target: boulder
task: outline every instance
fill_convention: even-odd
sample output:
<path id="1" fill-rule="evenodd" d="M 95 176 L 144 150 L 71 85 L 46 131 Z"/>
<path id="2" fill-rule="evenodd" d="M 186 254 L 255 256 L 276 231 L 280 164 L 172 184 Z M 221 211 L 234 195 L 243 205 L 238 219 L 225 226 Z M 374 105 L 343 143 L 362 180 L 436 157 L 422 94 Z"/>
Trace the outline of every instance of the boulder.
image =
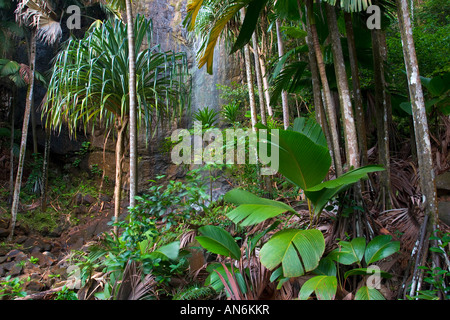
<path id="1" fill-rule="evenodd" d="M 439 190 L 443 190 L 450 191 L 450 171 L 448 171 L 446 172 L 436 176 L 436 188 Z"/>
<path id="2" fill-rule="evenodd" d="M 27 293 L 32 292 L 40 292 L 45 290 L 46 289 L 46 285 L 45 284 L 35 280 L 32 280 L 25 284 L 25 290 Z"/>
<path id="3" fill-rule="evenodd" d="M 8 274 L 12 276 L 10 277 L 15 277 L 21 274 L 23 270 L 23 265 L 18 263 L 13 262 L 15 263 L 14 264 L 9 271 Z"/>
<path id="4" fill-rule="evenodd" d="M 25 249 L 30 253 L 46 251 L 50 251 L 52 246 L 50 242 L 49 242 L 39 238 L 28 238 L 23 244 Z"/>
<path id="5" fill-rule="evenodd" d="M 450 226 L 450 202 L 446 201 L 443 201 L 438 203 L 438 211 L 439 219 L 443 222 L 449 226 Z"/>
<path id="6" fill-rule="evenodd" d="M 0 238 L 6 238 L 9 234 L 10 233 L 9 230 L 8 230 L 4 228 L 0 228 Z"/>
<path id="7" fill-rule="evenodd" d="M 109 202 L 113 199 L 111 197 L 105 194 L 100 194 L 99 199 L 100 201 L 105 202 Z"/>
<path id="8" fill-rule="evenodd" d="M 19 250 L 15 249 L 12 250 L 6 254 L 6 261 L 9 262 L 13 260 L 17 263 L 23 260 L 27 260 L 28 258 L 26 254 Z"/>
<path id="9" fill-rule="evenodd" d="M 50 252 L 46 251 L 44 252 L 35 252 L 32 254 L 33 258 L 39 259 L 38 260 L 37 264 L 42 267 L 48 267 L 52 266 L 55 262 L 55 258 Z"/>
<path id="10" fill-rule="evenodd" d="M 8 229 L 9 227 L 9 220 L 8 220 L 4 218 L 0 218 L 0 228 L 4 229 Z"/>

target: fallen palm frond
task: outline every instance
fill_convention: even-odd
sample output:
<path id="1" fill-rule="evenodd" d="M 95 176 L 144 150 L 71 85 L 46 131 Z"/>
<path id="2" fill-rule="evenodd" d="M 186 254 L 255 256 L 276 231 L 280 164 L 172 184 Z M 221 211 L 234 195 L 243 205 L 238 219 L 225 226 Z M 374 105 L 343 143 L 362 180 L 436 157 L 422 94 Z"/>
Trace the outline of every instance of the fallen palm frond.
<path id="1" fill-rule="evenodd" d="M 157 283 L 154 276 L 151 274 L 149 274 L 144 277 L 142 275 L 142 270 L 138 266 L 137 261 L 129 261 L 126 266 L 123 273 L 123 277 L 115 297 L 116 300 L 139 300 L 143 298 L 151 291 L 154 297 L 156 293 L 153 289 Z"/>

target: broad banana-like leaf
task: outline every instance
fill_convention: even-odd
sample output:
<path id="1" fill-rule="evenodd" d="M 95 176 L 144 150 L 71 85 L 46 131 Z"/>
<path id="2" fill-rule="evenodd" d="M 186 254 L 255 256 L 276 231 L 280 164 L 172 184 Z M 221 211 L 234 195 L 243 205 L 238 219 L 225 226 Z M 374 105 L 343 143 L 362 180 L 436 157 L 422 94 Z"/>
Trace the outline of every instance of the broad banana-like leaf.
<path id="1" fill-rule="evenodd" d="M 358 275 L 365 276 L 370 275 L 374 273 L 374 269 L 371 269 L 370 267 L 368 268 L 356 268 L 345 272 L 344 277 L 344 282 L 349 276 Z M 380 270 L 377 274 L 382 277 L 388 279 L 392 278 L 392 276 L 390 273 Z"/>
<path id="2" fill-rule="evenodd" d="M 434 96 L 439 96 L 443 94 L 447 91 L 450 90 L 450 73 L 445 73 L 445 74 L 433 77 L 434 78 L 426 78 L 421 76 L 421 82 L 424 87 L 426 87 L 429 92 Z"/>
<path id="3" fill-rule="evenodd" d="M 335 276 L 331 276 L 321 275 L 322 276 L 317 276 L 310 279 L 304 283 L 300 290 L 299 295 L 299 300 L 307 300 L 314 291 L 318 300 L 334 300 L 335 295 L 337 290 L 337 279 Z"/>
<path id="4" fill-rule="evenodd" d="M 368 265 L 375 262 L 387 257 L 399 251 L 400 247 L 400 241 L 391 241 L 392 237 L 388 235 L 379 235 L 370 241 L 367 246 L 365 253 L 365 260 Z"/>
<path id="5" fill-rule="evenodd" d="M 0 76 L 8 76 L 14 73 L 18 73 L 20 69 L 20 64 L 14 61 L 9 60 L 5 59 L 0 59 Z"/>
<path id="6" fill-rule="evenodd" d="M 260 261 L 268 270 L 273 270 L 281 264 L 284 277 L 297 277 L 315 269 L 317 267 L 325 249 L 325 243 L 323 235 L 321 231 L 314 229 L 309 230 L 287 229 L 275 234 L 260 250 Z"/>
<path id="7" fill-rule="evenodd" d="M 310 200 L 314 207 L 314 214 L 316 215 L 320 214 L 320 213 L 330 200 L 339 193 L 345 190 L 358 181 L 363 178 L 366 178 L 368 173 L 380 171 L 385 170 L 382 166 L 376 165 L 368 165 L 348 172 L 335 179 L 326 181 L 319 184 L 313 186 L 304 190 L 306 197 Z"/>
<path id="8" fill-rule="evenodd" d="M 366 286 L 362 286 L 357 292 L 355 296 L 355 300 L 385 300 L 385 298 L 377 289 L 370 287 Z"/>
<path id="9" fill-rule="evenodd" d="M 313 273 L 317 275 L 336 276 L 337 272 L 337 268 L 333 260 L 328 254 L 328 256 L 321 259 L 317 268 L 313 270 Z"/>
<path id="10" fill-rule="evenodd" d="M 282 213 L 289 211 L 295 214 L 297 213 L 293 208 L 282 202 L 261 198 L 247 191 L 239 189 L 233 189 L 224 196 L 225 201 L 239 205 L 239 206 L 227 214 L 227 217 L 235 223 L 243 226 L 247 226 L 257 224 L 274 217 Z"/>
<path id="11" fill-rule="evenodd" d="M 339 241 L 339 247 L 331 252 L 328 257 L 342 264 L 346 265 L 350 265 L 354 263 L 359 263 L 362 261 L 366 247 L 366 240 L 362 237 L 352 239 L 350 242 L 344 241 Z"/>
<path id="12" fill-rule="evenodd" d="M 179 241 L 175 241 L 175 242 L 170 243 L 161 247 L 150 253 L 143 255 L 143 258 L 149 258 L 153 260 L 155 259 L 159 259 L 163 261 L 174 260 L 176 260 L 178 257 L 180 247 L 180 243 Z"/>
<path id="13" fill-rule="evenodd" d="M 221 228 L 216 226 L 210 225 L 202 226 L 198 230 L 203 236 L 197 236 L 196 239 L 205 249 L 213 253 L 233 258 L 233 259 L 240 260 L 241 252 L 239 247 L 231 235 L 227 232 Z"/>
<path id="14" fill-rule="evenodd" d="M 285 176 L 290 181 L 302 189 L 305 190 L 309 189 L 323 181 L 331 165 L 331 159 L 328 148 L 317 144 L 305 135 L 299 132 L 286 130 L 279 130 L 279 143 L 277 144 L 272 140 L 272 148 L 278 148 L 279 152 L 279 172 Z"/>
<path id="15" fill-rule="evenodd" d="M 303 117 L 297 117 L 294 121 L 292 130 L 301 133 L 305 135 L 316 143 L 324 147 L 328 147 L 325 135 L 324 135 L 321 127 L 314 119 L 310 118 L 310 119 Z"/>

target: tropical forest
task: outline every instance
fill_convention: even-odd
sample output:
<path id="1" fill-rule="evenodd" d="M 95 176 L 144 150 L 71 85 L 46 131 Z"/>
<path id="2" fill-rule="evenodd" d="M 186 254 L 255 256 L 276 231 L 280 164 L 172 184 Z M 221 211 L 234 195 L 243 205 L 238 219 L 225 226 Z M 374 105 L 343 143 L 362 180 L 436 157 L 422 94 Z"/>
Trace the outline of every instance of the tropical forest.
<path id="1" fill-rule="evenodd" d="M 144 300 L 163 303 L 169 315 L 213 316 L 212 304 L 248 300 L 245 304 L 223 305 L 222 314 L 271 315 L 270 301 L 288 301 L 295 310 L 319 300 L 450 300 L 450 1 L 441 0 L 0 0 L 0 301 L 15 300 Z"/>

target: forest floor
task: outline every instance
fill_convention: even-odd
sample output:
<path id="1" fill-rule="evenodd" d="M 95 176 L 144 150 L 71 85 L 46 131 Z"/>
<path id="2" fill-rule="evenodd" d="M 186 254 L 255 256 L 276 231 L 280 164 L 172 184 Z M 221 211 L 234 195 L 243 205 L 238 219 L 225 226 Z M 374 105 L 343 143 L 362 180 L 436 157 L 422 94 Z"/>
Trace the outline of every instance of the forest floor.
<path id="1" fill-rule="evenodd" d="M 112 184 L 107 185 L 100 193 L 98 176 L 75 174 L 71 171 L 63 175 L 59 172 L 52 172 L 52 192 L 46 213 L 41 211 L 39 198 L 26 198 L 21 201 L 14 239 L 10 243 L 6 241 L 10 220 L 10 205 L 6 203 L 9 194 L 6 190 L 0 194 L 0 282 L 8 276 L 20 279 L 28 298 L 46 299 L 71 282 L 71 273 L 77 265 L 77 252 L 86 252 L 92 244 L 97 243 L 105 233 L 112 229 L 111 223 L 113 216 L 114 202 L 110 195 Z M 401 251 L 388 261 L 383 269 L 390 272 L 395 276 L 387 283 L 383 293 L 388 300 L 396 299 L 396 293 L 410 259 L 411 252 L 418 235 L 421 216 L 412 217 L 406 208 L 396 209 L 381 213 L 369 205 L 371 223 L 377 234 L 388 234 L 401 242 Z M 338 236 L 334 217 L 325 214 L 316 227 L 324 233 L 327 246 L 335 246 Z M 122 219 L 128 214 L 126 196 L 122 202 Z M 0 175 L 1 185 L 7 187 L 7 170 Z M 401 176 L 397 169 L 395 181 L 404 180 L 410 175 Z M 276 200 L 285 201 L 294 206 L 290 198 Z M 448 232 L 450 228 L 443 224 L 443 229 Z M 305 210 L 305 220 L 309 219 L 307 210 Z M 30 177 L 30 172 L 26 172 L 26 177 Z M 449 200 L 447 193 L 444 200 Z"/>
<path id="2" fill-rule="evenodd" d="M 84 197 L 79 197 L 82 203 L 77 205 L 71 212 L 62 215 L 57 226 L 52 230 L 31 230 L 30 226 L 23 222 L 17 223 L 15 235 L 11 243 L 6 243 L 7 229 L 10 220 L 5 218 L 5 209 L 0 206 L 0 242 L 0 268 L 0 278 L 9 276 L 13 278 L 17 277 L 23 281 L 24 290 L 30 295 L 64 286 L 70 277 L 71 266 L 75 266 L 74 252 L 87 250 L 92 243 L 98 241 L 103 233 L 112 229 L 111 223 L 113 216 L 113 201 L 97 201 L 93 203 L 88 203 L 95 200 L 92 196 L 88 195 Z M 127 214 L 127 203 L 122 203 L 123 216 Z M 32 212 L 26 213 L 24 207 L 19 215 L 33 214 Z M 74 220 L 73 215 L 77 221 L 76 225 L 70 222 Z"/>

